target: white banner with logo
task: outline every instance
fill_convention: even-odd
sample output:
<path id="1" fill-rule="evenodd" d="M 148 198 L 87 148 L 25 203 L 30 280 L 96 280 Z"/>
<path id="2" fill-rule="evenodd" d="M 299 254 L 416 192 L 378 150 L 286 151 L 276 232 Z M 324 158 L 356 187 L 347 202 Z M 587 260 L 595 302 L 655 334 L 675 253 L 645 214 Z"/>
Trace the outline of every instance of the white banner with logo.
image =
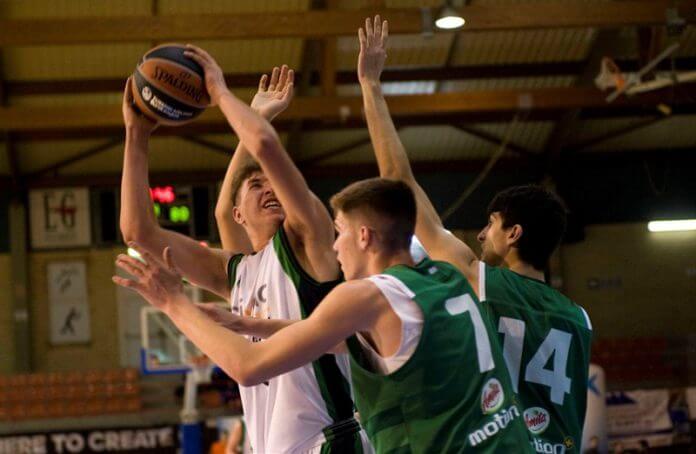
<path id="1" fill-rule="evenodd" d="M 689 416 L 690 420 L 696 420 L 696 387 L 690 387 L 686 389 L 686 398 L 689 412 Z"/>
<path id="2" fill-rule="evenodd" d="M 84 261 L 67 261 L 63 262 L 50 262 L 47 267 L 50 314 L 50 338 L 52 344 L 86 343 L 91 340 L 90 322 L 86 274 L 86 265 Z"/>
<path id="3" fill-rule="evenodd" d="M 589 369 L 586 413 L 583 431 L 582 448 L 582 452 L 592 449 L 596 449 L 600 453 L 608 453 L 607 422 L 606 389 L 606 382 L 604 370 L 599 366 L 595 364 L 590 364 Z"/>
<path id="4" fill-rule="evenodd" d="M 30 191 L 29 197 L 31 240 L 32 248 L 61 248 L 79 246 L 88 246 L 91 241 L 90 225 L 89 192 L 87 188 L 57 188 Z"/>
<path id="5" fill-rule="evenodd" d="M 673 425 L 668 411 L 669 393 L 665 388 L 657 390 L 642 390 L 608 393 L 607 398 L 607 417 L 608 429 L 610 437 L 648 434 L 672 429 Z"/>

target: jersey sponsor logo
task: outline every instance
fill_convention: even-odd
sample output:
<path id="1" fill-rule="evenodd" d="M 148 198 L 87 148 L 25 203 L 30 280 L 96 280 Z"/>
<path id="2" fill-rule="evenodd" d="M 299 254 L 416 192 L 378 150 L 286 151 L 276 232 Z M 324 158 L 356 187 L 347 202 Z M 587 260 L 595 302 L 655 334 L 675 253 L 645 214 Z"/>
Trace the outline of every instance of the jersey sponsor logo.
<path id="1" fill-rule="evenodd" d="M 520 417 L 519 409 L 514 404 L 508 408 L 496 413 L 492 416 L 493 420 L 488 422 L 478 429 L 468 434 L 468 440 L 471 446 L 474 447 L 484 442 L 488 439 L 497 435 L 500 431 L 504 429 L 516 418 Z"/>
<path id="2" fill-rule="evenodd" d="M 483 387 L 481 395 L 481 407 L 484 414 L 490 414 L 499 410 L 503 404 L 504 398 L 504 394 L 501 383 L 495 378 L 490 378 Z"/>
<path id="3" fill-rule="evenodd" d="M 574 443 L 570 437 L 566 437 L 563 443 L 554 444 L 546 442 L 541 439 L 537 438 L 533 438 L 532 445 L 533 449 L 538 453 L 547 454 L 564 454 L 567 449 L 572 449 Z"/>
<path id="4" fill-rule="evenodd" d="M 526 426 L 531 433 L 535 435 L 538 435 L 544 432 L 550 424 L 550 415 L 546 409 L 539 407 L 532 407 L 525 410 L 523 414 Z"/>

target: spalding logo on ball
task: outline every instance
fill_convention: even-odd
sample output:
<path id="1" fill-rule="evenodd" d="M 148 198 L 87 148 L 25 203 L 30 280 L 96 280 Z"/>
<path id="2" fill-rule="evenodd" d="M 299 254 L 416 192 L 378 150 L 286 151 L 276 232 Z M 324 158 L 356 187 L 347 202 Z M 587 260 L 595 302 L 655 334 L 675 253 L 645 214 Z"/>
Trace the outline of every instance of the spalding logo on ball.
<path id="1" fill-rule="evenodd" d="M 165 125 L 174 126 L 186 123 L 197 117 L 211 103 L 205 87 L 204 78 L 204 70 L 197 62 L 184 56 L 185 46 L 180 44 L 164 44 L 150 50 L 143 56 L 134 73 L 133 95 L 135 104 L 142 113 L 154 121 Z"/>

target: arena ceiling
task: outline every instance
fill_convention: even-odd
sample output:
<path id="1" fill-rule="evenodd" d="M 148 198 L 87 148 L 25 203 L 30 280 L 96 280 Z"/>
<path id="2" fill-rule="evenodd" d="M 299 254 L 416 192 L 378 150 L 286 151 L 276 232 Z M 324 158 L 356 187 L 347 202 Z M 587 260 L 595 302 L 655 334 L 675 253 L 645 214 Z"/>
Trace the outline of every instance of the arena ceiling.
<path id="1" fill-rule="evenodd" d="M 437 0 L 234 0 L 150 0 L 13 0 L 0 2 L 0 181 L 16 189 L 46 185 L 117 184 L 121 168 L 123 131 L 120 107 L 122 86 L 141 55 L 152 46 L 164 42 L 192 42 L 209 50 L 223 67 L 230 88 L 249 101 L 261 74 L 276 65 L 288 64 L 299 72 L 295 102 L 276 124 L 288 149 L 305 172 L 359 174 L 374 161 L 361 111 L 360 91 L 356 82 L 357 30 L 365 17 L 377 12 L 390 21 L 391 36 L 387 66 L 383 79 L 392 112 L 416 169 L 480 168 L 505 140 L 507 147 L 504 162 L 531 161 L 550 168 L 566 153 L 627 156 L 663 153 L 692 154 L 696 147 L 696 81 L 608 102 L 594 84 L 602 56 L 611 56 L 625 72 L 637 71 L 674 41 L 681 46 L 658 70 L 696 71 L 696 0 L 475 0 L 453 2 L 468 22 L 459 32 L 440 32 L 426 25 L 444 2 Z M 156 174 L 175 175 L 182 181 L 220 179 L 236 142 L 219 111 L 210 109 L 195 123 L 177 128 L 161 128 L 152 142 L 151 169 Z"/>

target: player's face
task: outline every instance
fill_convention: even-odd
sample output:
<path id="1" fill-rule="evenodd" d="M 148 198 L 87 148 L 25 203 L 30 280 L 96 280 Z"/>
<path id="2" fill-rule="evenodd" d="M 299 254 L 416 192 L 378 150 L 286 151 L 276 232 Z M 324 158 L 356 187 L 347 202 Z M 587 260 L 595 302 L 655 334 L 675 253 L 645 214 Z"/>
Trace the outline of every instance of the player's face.
<path id="1" fill-rule="evenodd" d="M 334 243 L 333 248 L 337 253 L 337 259 L 346 280 L 354 279 L 362 277 L 364 266 L 364 252 L 360 246 L 360 228 L 340 211 L 336 215 L 334 222 L 337 236 Z"/>
<path id="2" fill-rule="evenodd" d="M 492 266 L 497 266 L 501 265 L 509 250 L 506 230 L 503 226 L 503 221 L 499 212 L 494 212 L 489 217 L 488 223 L 479 233 L 477 239 L 481 243 L 482 249 L 481 259 L 488 264 Z"/>
<path id="3" fill-rule="evenodd" d="M 240 214 L 246 226 L 250 228 L 266 228 L 270 223 L 277 227 L 282 223 L 285 217 L 285 213 L 268 180 L 262 172 L 253 173 L 253 174 L 244 181 L 240 190 L 239 209 Z"/>

